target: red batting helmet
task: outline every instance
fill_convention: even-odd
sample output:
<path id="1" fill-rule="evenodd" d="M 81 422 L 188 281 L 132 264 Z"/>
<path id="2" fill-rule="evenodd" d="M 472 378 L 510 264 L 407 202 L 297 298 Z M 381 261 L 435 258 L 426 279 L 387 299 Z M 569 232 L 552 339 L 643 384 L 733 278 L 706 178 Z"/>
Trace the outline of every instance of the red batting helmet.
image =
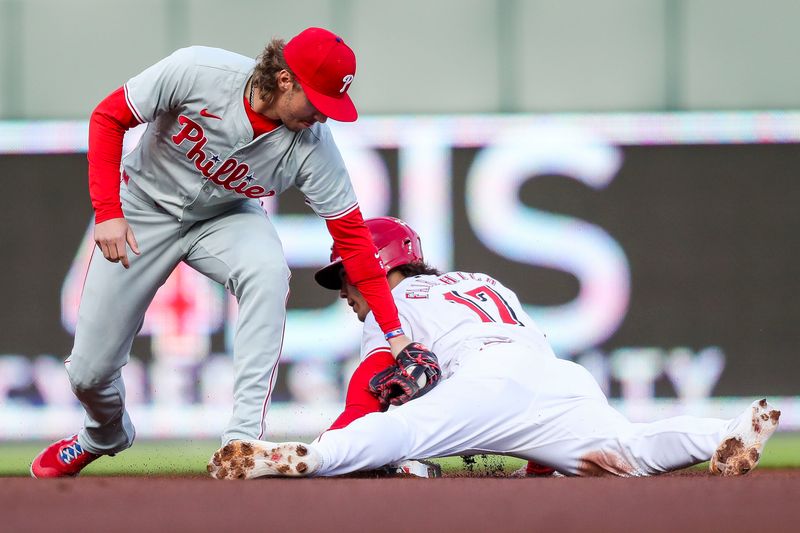
<path id="1" fill-rule="evenodd" d="M 378 217 L 365 220 L 365 224 L 371 233 L 380 258 L 386 272 L 398 266 L 424 260 L 423 256 L 420 239 L 417 233 L 402 220 L 391 217 Z M 341 278 L 340 271 L 343 267 L 341 255 L 334 244 L 331 251 L 330 264 L 315 273 L 315 280 L 322 286 L 328 289 L 335 290 L 341 290 Z"/>

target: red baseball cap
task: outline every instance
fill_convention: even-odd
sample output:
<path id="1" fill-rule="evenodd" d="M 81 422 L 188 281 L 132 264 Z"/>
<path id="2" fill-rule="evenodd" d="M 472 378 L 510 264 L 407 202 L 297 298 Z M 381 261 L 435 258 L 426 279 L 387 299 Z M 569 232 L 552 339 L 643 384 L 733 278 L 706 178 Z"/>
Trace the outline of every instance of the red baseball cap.
<path id="1" fill-rule="evenodd" d="M 311 103 L 323 114 L 335 120 L 343 122 L 354 122 L 358 116 L 357 110 L 347 92 L 354 78 L 356 67 L 356 61 L 354 53 L 344 42 L 342 38 L 325 29 L 312 27 L 304 30 L 287 43 L 284 48 L 284 57 L 288 66 L 292 70 Z"/>

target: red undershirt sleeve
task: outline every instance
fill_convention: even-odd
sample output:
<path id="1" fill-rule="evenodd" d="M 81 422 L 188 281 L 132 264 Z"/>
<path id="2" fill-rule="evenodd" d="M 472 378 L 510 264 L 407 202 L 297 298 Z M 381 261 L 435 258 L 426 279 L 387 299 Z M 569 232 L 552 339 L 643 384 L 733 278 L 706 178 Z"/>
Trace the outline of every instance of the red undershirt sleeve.
<path id="1" fill-rule="evenodd" d="M 390 366 L 394 365 L 395 361 L 390 351 L 387 349 L 375 351 L 358 366 L 350 380 L 347 392 L 345 409 L 334 422 L 328 430 L 342 429 L 353 421 L 370 413 L 381 411 L 378 399 L 369 391 L 369 382 L 374 375 Z"/>
<path id="2" fill-rule="evenodd" d="M 364 296 L 378 323 L 384 333 L 401 328 L 396 306 L 391 294 L 385 272 L 376 256 L 377 251 L 372 241 L 371 234 L 364 224 L 360 209 L 356 209 L 343 217 L 326 221 L 328 229 L 343 260 L 343 265 L 349 280 Z"/>
<path id="3" fill-rule="evenodd" d="M 123 141 L 125 131 L 139 124 L 127 104 L 124 92 L 124 87 L 120 87 L 98 104 L 91 116 L 89 126 L 88 160 L 89 164 L 89 193 L 95 213 L 95 224 L 111 219 L 123 217 L 119 193 L 120 169 Z"/>

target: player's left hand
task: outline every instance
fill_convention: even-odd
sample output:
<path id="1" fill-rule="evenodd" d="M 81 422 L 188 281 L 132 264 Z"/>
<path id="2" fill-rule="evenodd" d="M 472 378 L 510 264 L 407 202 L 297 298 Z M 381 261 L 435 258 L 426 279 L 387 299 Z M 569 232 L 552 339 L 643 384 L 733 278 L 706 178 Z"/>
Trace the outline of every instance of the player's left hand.
<path id="1" fill-rule="evenodd" d="M 441 371 L 436 356 L 430 350 L 420 343 L 410 343 L 399 353 L 396 360 L 397 366 L 390 367 L 375 375 L 369 382 L 370 391 L 377 396 L 381 404 L 382 410 L 388 409 L 389 405 L 401 405 L 425 394 L 437 385 L 441 377 Z"/>

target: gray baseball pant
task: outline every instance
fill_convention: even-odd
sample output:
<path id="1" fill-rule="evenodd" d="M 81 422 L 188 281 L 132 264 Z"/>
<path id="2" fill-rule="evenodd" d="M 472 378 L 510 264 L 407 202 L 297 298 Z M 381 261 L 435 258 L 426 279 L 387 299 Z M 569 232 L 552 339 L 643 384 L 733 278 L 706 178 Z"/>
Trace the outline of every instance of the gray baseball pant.
<path id="1" fill-rule="evenodd" d="M 84 449 L 96 454 L 113 454 L 128 448 L 133 442 L 135 430 L 125 406 L 125 389 L 120 370 L 128 361 L 132 343 L 143 322 L 144 315 L 157 290 L 181 261 L 224 286 L 238 299 L 239 313 L 234 348 L 235 381 L 232 416 L 222 436 L 223 444 L 235 439 L 262 439 L 265 431 L 264 420 L 269 404 L 283 339 L 290 274 L 277 233 L 257 201 L 248 201 L 214 218 L 192 223 L 180 222 L 143 195 L 133 195 L 123 184 L 121 192 L 123 210 L 139 244 L 141 256 L 130 253 L 130 268 L 106 261 L 98 247 L 94 249 L 81 299 L 73 349 L 66 366 L 72 388 L 86 411 L 85 422 L 78 439 Z"/>

